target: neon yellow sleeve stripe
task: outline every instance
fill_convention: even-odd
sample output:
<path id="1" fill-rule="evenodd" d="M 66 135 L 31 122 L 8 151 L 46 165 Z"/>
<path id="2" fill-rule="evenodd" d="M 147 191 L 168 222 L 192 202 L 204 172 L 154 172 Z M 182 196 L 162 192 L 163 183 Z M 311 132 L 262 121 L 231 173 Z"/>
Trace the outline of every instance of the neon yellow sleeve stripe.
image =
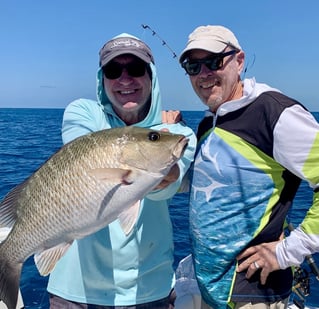
<path id="1" fill-rule="evenodd" d="M 314 141 L 313 146 L 310 150 L 308 157 L 303 167 L 303 171 L 305 178 L 314 184 L 318 184 L 319 182 L 319 175 L 318 171 L 319 167 L 318 157 L 319 151 L 319 131 L 316 136 Z"/>
<path id="2" fill-rule="evenodd" d="M 301 227 L 306 234 L 312 234 L 319 235 L 319 192 L 315 192 L 313 199 L 313 203 L 311 207 L 308 211 L 306 216 L 301 225 Z"/>

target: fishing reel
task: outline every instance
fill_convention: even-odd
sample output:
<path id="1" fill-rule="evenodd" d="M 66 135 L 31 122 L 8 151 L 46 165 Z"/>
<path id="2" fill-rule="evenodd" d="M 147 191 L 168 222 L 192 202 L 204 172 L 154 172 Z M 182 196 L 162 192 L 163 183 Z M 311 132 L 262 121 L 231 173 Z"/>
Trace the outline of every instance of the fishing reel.
<path id="1" fill-rule="evenodd" d="M 294 270 L 294 280 L 292 289 L 293 293 L 298 297 L 293 297 L 293 302 L 297 307 L 301 309 L 305 308 L 305 297 L 307 297 L 310 293 L 310 286 L 311 280 L 309 272 L 303 267 L 299 266 L 301 267 L 296 267 Z M 315 276 L 316 279 L 319 280 L 319 270 L 314 259 L 313 258 L 311 254 L 310 256 L 306 256 L 306 260 L 309 266 L 311 271 Z"/>
<path id="2" fill-rule="evenodd" d="M 296 297 L 293 297 L 293 302 L 298 308 L 303 309 L 305 308 L 305 299 L 310 293 L 310 280 L 311 282 L 310 274 L 305 267 L 299 266 L 294 268 L 294 278 L 292 290 Z M 319 279 L 319 269 L 312 255 L 309 255 L 304 258 L 309 267 L 311 272 L 318 281 Z M 294 228 L 290 222 L 288 225 L 289 230 L 292 231 Z"/>
<path id="3" fill-rule="evenodd" d="M 310 278 L 309 274 L 307 270 L 301 267 L 296 267 L 294 271 L 294 283 L 292 289 L 293 293 L 298 297 L 293 297 L 293 302 L 297 307 L 301 309 L 305 308 L 305 297 L 309 295 L 310 293 Z"/>

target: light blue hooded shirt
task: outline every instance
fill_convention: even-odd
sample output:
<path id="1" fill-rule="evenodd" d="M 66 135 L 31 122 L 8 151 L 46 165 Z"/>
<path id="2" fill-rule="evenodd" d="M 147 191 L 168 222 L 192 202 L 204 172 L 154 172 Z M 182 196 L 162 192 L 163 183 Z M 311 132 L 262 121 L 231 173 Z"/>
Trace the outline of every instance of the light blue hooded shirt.
<path id="1" fill-rule="evenodd" d="M 183 124 L 162 124 L 162 109 L 159 85 L 155 66 L 151 62 L 152 80 L 152 98 L 149 112 L 145 119 L 134 125 L 156 129 L 168 128 L 170 132 L 182 134 L 189 138 L 189 144 L 182 158 L 178 163 L 180 170 L 180 176 L 177 181 L 164 189 L 151 192 L 147 197 L 143 199 L 140 214 L 132 233 L 127 237 L 123 232 L 117 220 L 112 223 L 107 227 L 94 234 L 74 242 L 70 248 L 57 264 L 50 276 L 48 286 L 48 292 L 69 300 L 83 303 L 116 306 L 124 306 L 150 302 L 167 297 L 174 284 L 173 255 L 173 243 L 172 228 L 168 208 L 170 200 L 180 187 L 182 178 L 188 169 L 193 159 L 196 146 L 196 138 L 194 132 Z M 110 101 L 105 94 L 103 87 L 103 73 L 100 68 L 97 73 L 97 101 L 85 99 L 78 99 L 69 104 L 64 113 L 62 131 L 63 142 L 66 143 L 78 137 L 91 132 L 114 127 L 121 127 L 126 125 L 114 112 Z M 133 37 L 126 33 L 119 35 L 125 37 Z"/>

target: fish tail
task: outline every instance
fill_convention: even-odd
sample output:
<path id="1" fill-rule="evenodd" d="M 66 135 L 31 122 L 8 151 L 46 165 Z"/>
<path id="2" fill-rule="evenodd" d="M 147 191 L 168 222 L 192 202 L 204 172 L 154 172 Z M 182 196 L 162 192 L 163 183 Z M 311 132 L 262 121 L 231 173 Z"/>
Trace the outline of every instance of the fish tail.
<path id="1" fill-rule="evenodd" d="M 6 304 L 8 309 L 16 309 L 17 302 L 18 298 L 20 279 L 22 264 L 13 264 L 9 261 L 3 257 L 3 251 L 0 250 L 0 299 Z"/>

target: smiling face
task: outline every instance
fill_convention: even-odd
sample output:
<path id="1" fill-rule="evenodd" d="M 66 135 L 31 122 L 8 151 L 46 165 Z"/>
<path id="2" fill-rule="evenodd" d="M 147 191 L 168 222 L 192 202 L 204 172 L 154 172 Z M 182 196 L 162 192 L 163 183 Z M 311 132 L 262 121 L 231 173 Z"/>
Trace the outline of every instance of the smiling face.
<path id="1" fill-rule="evenodd" d="M 112 104 L 114 110 L 121 119 L 128 125 L 136 123 L 142 120 L 146 117 L 149 110 L 151 99 L 150 101 L 152 83 L 149 75 L 146 69 L 145 70 L 143 76 L 135 77 L 131 75 L 140 75 L 141 70 L 137 70 L 138 74 L 135 74 L 134 65 L 143 66 L 147 67 L 147 64 L 136 57 L 129 54 L 121 55 L 111 60 L 114 68 L 122 70 L 121 75 L 113 79 L 107 78 L 104 73 L 103 81 L 105 92 Z"/>
<path id="2" fill-rule="evenodd" d="M 228 101 L 238 99 L 242 96 L 242 84 L 240 80 L 240 75 L 244 65 L 244 51 L 239 51 L 238 53 L 227 56 L 223 59 L 223 66 L 217 70 L 210 70 L 206 65 L 202 64 L 199 74 L 195 75 L 190 75 L 190 80 L 194 90 L 205 105 L 207 105 L 212 112 L 216 112 L 219 106 Z M 214 56 L 215 55 L 204 50 L 194 49 L 189 52 L 188 58 L 193 61 L 195 60 L 204 59 Z M 225 52 L 232 50 L 229 47 Z"/>

